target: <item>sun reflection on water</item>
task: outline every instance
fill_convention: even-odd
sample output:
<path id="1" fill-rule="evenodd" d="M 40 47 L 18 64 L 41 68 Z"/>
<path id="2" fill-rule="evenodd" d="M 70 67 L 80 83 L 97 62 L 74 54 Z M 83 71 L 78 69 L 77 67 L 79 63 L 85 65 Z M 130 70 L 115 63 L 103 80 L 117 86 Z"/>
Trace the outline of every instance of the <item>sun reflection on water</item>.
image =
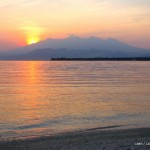
<path id="1" fill-rule="evenodd" d="M 129 124 L 133 122 L 137 124 L 146 124 L 149 120 L 149 83 L 149 78 L 145 78 L 149 76 L 149 67 L 143 68 L 149 65 L 144 62 L 145 64 L 142 63 L 136 64 L 138 69 L 134 70 L 135 62 L 122 62 L 118 64 L 118 62 L 66 62 L 52 62 L 30 61 L 22 61 L 20 62 L 4 62 L 0 64 L 1 77 L 0 80 L 0 112 L 2 125 L 0 124 L 1 129 L 11 130 L 17 134 L 25 134 L 29 135 L 33 133 L 46 132 L 52 133 L 53 132 L 65 131 L 77 129 L 96 127 L 123 124 Z M 115 64 L 116 70 L 112 69 Z"/>

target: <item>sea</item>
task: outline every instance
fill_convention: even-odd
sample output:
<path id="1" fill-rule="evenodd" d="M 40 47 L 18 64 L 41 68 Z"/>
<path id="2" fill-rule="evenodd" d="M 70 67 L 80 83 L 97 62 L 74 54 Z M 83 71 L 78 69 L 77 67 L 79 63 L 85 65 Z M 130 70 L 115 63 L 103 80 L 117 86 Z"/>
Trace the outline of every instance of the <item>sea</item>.
<path id="1" fill-rule="evenodd" d="M 28 138 L 59 134 L 68 132 L 92 130 L 97 129 L 101 130 L 127 128 L 139 128 L 150 127 L 150 61 L 0 61 L 0 141 L 7 140 Z"/>

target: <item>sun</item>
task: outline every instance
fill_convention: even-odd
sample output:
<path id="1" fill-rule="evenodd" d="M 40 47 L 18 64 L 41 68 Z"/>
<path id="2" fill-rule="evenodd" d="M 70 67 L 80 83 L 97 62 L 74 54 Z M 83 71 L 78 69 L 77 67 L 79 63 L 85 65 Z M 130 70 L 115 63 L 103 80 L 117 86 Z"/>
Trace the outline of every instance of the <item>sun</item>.
<path id="1" fill-rule="evenodd" d="M 37 37 L 31 37 L 27 39 L 27 43 L 28 45 L 36 43 L 40 41 L 41 40 Z"/>

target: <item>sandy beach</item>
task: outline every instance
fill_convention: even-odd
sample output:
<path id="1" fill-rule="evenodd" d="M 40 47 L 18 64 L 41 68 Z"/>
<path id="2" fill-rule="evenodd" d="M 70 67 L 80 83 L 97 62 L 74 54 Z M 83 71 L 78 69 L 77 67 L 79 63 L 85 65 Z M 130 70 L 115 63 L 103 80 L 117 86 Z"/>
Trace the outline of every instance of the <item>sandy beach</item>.
<path id="1" fill-rule="evenodd" d="M 50 136 L 48 136 L 36 138 L 21 140 L 16 140 L 10 141 L 0 142 L 0 150 L 146 150 L 150 149 L 150 128 L 129 129 L 108 130 L 108 129 L 103 130 L 96 128 L 97 129 L 93 129 L 82 131 L 81 131 L 66 133 Z"/>

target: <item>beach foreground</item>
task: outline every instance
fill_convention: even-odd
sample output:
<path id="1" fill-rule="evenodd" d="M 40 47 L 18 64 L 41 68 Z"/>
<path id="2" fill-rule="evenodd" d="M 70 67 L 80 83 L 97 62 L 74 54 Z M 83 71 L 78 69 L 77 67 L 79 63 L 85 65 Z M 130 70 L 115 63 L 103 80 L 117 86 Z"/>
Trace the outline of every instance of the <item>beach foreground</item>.
<path id="1" fill-rule="evenodd" d="M 101 130 L 97 128 L 98 129 L 93 129 L 77 132 L 67 133 L 56 135 L 30 139 L 21 140 L 17 140 L 4 142 L 0 142 L 0 150 L 146 150 L 150 149 L 150 128 L 129 129 L 108 130 Z"/>

